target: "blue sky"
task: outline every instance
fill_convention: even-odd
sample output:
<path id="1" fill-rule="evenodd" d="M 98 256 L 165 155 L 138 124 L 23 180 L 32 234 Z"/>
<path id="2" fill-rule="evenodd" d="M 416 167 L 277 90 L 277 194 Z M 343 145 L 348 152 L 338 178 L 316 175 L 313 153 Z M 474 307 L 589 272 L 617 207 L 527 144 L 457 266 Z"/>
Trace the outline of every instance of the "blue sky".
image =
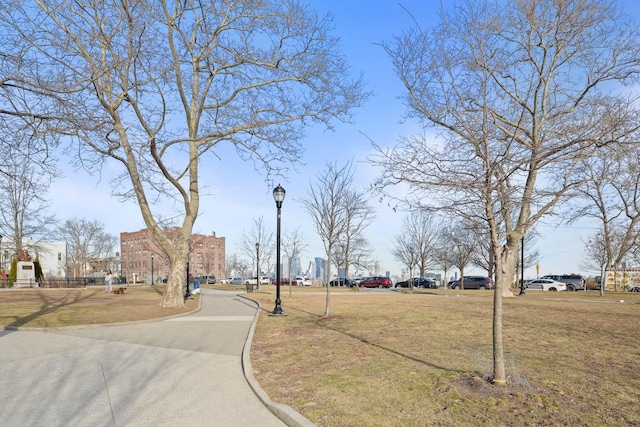
<path id="1" fill-rule="evenodd" d="M 356 111 L 355 124 L 337 124 L 333 132 L 311 127 L 303 141 L 305 153 L 297 169 L 279 182 L 288 191 L 282 209 L 283 230 L 300 228 L 309 247 L 301 257 L 303 267 L 316 256 L 324 256 L 322 244 L 299 200 L 307 194 L 311 180 L 324 170 L 327 162 L 342 164 L 352 158 L 357 169 L 353 187 L 367 189 L 377 171 L 365 162 L 372 151 L 370 139 L 383 146 L 391 145 L 402 135 L 407 135 L 418 128 L 413 123 L 400 123 L 405 108 L 397 98 L 403 90 L 394 75 L 389 59 L 377 43 L 390 40 L 393 35 L 414 25 L 413 19 L 405 9 L 409 10 L 424 28 L 436 23 L 440 2 L 435 0 L 384 1 L 344 0 L 318 0 L 310 2 L 320 13 L 333 12 L 336 31 L 354 73 L 362 73 L 374 95 L 364 108 Z M 239 252 L 239 240 L 244 230 L 251 227 L 254 219 L 263 216 L 266 224 L 276 225 L 276 210 L 271 191 L 265 181 L 265 176 L 254 170 L 253 164 L 240 161 L 232 150 L 223 149 L 218 153 L 220 159 L 209 158 L 200 169 L 206 169 L 205 179 L 208 195 L 202 201 L 201 212 L 193 231 L 227 237 L 227 255 Z M 75 216 L 102 221 L 107 232 L 118 235 L 122 231 L 135 231 L 145 227 L 137 206 L 131 203 L 123 204 L 110 196 L 109 181 L 67 169 L 66 177 L 53 184 L 50 194 L 53 208 L 61 221 Z M 557 228 L 546 224 L 537 228 L 541 235 L 537 243 L 540 254 L 540 274 L 571 273 L 594 274 L 580 269 L 583 250 L 581 239 L 594 231 L 589 223 L 579 223 L 574 226 Z M 376 208 L 377 218 L 368 230 L 368 238 L 384 273 L 399 274 L 402 267 L 390 254 L 393 236 L 399 234 L 404 213 L 393 211 L 373 196 L 370 204 Z M 628 12 L 637 16 L 640 8 L 633 0 L 625 0 L 624 4 Z M 536 277 L 535 268 L 525 271 L 525 277 Z"/>

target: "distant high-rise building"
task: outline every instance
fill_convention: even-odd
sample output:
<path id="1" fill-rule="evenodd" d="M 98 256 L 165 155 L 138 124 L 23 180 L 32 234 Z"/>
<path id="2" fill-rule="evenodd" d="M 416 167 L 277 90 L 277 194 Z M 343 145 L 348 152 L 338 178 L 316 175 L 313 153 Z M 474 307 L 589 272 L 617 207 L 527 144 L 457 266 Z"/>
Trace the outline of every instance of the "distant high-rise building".
<path id="1" fill-rule="evenodd" d="M 315 261 L 315 278 L 319 278 L 323 280 L 324 281 L 325 280 L 326 270 L 326 261 L 324 258 L 316 257 L 314 261 Z"/>
<path id="2" fill-rule="evenodd" d="M 300 257 L 297 255 L 292 258 L 292 264 L 291 269 L 292 267 L 292 273 L 293 277 L 298 277 L 302 275 L 301 270 L 301 262 Z"/>

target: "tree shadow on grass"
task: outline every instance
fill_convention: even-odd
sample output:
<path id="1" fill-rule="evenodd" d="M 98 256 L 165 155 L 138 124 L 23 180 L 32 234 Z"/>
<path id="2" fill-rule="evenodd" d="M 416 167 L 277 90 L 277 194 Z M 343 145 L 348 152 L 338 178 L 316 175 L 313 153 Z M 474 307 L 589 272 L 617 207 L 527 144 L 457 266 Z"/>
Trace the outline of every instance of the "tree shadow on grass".
<path id="1" fill-rule="evenodd" d="M 39 308 L 34 310 L 27 314 L 22 316 L 14 316 L 14 320 L 5 326 L 8 329 L 20 327 L 39 319 L 45 324 L 38 326 L 45 328 L 51 326 L 43 319 L 46 315 L 60 310 L 63 308 L 88 300 L 96 295 L 98 291 L 90 292 L 86 290 L 82 292 L 42 292 L 36 291 L 29 295 L 32 297 L 30 301 L 35 302 L 39 302 Z"/>
<path id="2" fill-rule="evenodd" d="M 327 318 L 304 310 L 293 308 L 289 308 L 290 310 L 304 313 L 314 318 L 315 318 L 314 324 L 319 327 L 339 333 L 355 340 L 357 340 L 365 344 L 388 352 L 414 362 L 419 363 L 434 369 L 461 374 L 467 372 L 467 371 L 448 368 L 443 366 L 438 365 L 389 347 L 373 342 L 368 339 L 323 323 Z"/>

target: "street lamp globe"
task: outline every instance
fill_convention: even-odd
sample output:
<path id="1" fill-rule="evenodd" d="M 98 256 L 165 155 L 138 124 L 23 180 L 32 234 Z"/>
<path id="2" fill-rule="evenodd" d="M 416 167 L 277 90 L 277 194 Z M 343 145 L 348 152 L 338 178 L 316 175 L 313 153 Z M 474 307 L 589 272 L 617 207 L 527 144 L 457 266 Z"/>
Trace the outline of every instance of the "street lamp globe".
<path id="1" fill-rule="evenodd" d="M 285 197 L 286 192 L 285 192 L 284 188 L 279 185 L 273 190 L 273 196 L 275 201 L 278 208 L 281 208 L 283 202 Z"/>

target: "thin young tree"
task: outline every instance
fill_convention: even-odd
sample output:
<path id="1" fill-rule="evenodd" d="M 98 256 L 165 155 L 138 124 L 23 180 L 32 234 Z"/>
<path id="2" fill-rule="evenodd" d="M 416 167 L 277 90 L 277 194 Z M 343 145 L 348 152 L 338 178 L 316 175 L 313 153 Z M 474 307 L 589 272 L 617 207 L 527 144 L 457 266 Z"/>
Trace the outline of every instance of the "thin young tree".
<path id="1" fill-rule="evenodd" d="M 351 187 L 354 173 L 354 169 L 351 160 L 341 167 L 334 163 L 328 163 L 325 170 L 319 173 L 315 182 L 310 182 L 310 187 L 307 196 L 300 200 L 311 218 L 318 234 L 322 241 L 327 255 L 327 260 L 326 282 L 331 281 L 331 269 L 333 249 L 347 230 L 348 220 L 346 201 L 350 200 Z M 326 303 L 324 316 L 328 317 L 330 313 L 330 288 L 329 283 L 325 283 L 326 287 Z"/>
<path id="2" fill-rule="evenodd" d="M 454 258 L 453 251 L 449 243 L 447 234 L 448 230 L 445 226 L 439 227 L 436 245 L 436 249 L 434 252 L 434 260 L 437 266 L 438 266 L 444 271 L 444 279 L 442 283 L 445 290 L 448 286 L 449 278 L 448 272 L 454 267 Z"/>
<path id="3" fill-rule="evenodd" d="M 75 0 L 27 0 L 9 2 L 0 12 L 0 31 L 3 35 L 3 55 L 29 60 L 23 67 L 13 67 L 2 81 L 4 103 L 0 110 L 16 110 L 9 100 L 16 98 L 29 104 L 32 123 L 39 122 L 49 132 L 64 135 L 69 142 L 68 153 L 77 165 L 94 171 L 107 164 L 123 173 L 113 179 L 113 194 L 137 203 L 146 226 L 170 259 L 170 275 L 160 305 L 166 307 L 184 306 L 182 290 L 192 231 L 199 213 L 201 193 L 200 167 L 203 162 L 216 159 L 216 151 L 221 144 L 231 144 L 242 158 L 255 161 L 270 176 L 281 173 L 301 157 L 305 124 L 313 122 L 331 127 L 333 120 L 350 120 L 350 111 L 368 98 L 360 78 L 352 78 L 337 39 L 332 36 L 332 16 L 319 16 L 305 4 L 295 1 L 229 2 L 225 0 L 154 1 L 86 2 L 80 4 Z M 157 218 L 174 205 L 181 232 L 177 242 L 167 237 Z M 37 105 L 55 105 L 55 120 L 36 119 Z"/>
<path id="4" fill-rule="evenodd" d="M 379 148 L 374 162 L 385 170 L 375 184 L 381 191 L 400 182 L 409 186 L 409 193 L 405 201 L 413 207 L 427 205 L 460 216 L 475 216 L 484 222 L 489 230 L 496 267 L 493 322 L 493 383 L 506 384 L 502 327 L 502 297 L 513 295 L 509 288 L 515 277 L 515 258 L 521 237 L 538 221 L 551 213 L 576 185 L 574 173 L 580 161 L 610 142 L 627 139 L 638 125 L 636 98 L 610 91 L 616 85 L 637 83 L 640 70 L 640 47 L 639 26 L 623 14 L 615 2 L 603 0 L 522 0 L 510 2 L 465 0 L 462 6 L 443 11 L 440 23 L 431 32 L 417 28 L 406 31 L 384 46 L 404 87 L 409 117 L 417 118 L 427 130 L 434 129 L 437 136 L 427 133 L 407 137 L 394 148 Z"/>
<path id="5" fill-rule="evenodd" d="M 471 230 L 465 227 L 465 221 L 459 220 L 450 224 L 443 229 L 443 234 L 447 243 L 451 250 L 450 254 L 453 266 L 457 267 L 460 273 L 460 289 L 464 289 L 465 269 L 472 261 L 477 250 L 476 237 Z"/>
<path id="6" fill-rule="evenodd" d="M 414 211 L 404 218 L 400 235 L 395 238 L 392 254 L 405 265 L 409 270 L 411 275 L 414 267 L 418 267 L 419 277 L 424 277 L 427 270 L 434 267 L 436 263 L 435 254 L 439 232 L 440 225 L 435 221 L 433 216 L 425 211 Z"/>
<path id="7" fill-rule="evenodd" d="M 370 226 L 375 218 L 375 213 L 373 208 L 368 202 L 365 192 L 356 189 L 352 189 L 345 194 L 343 203 L 346 219 L 345 229 L 343 234 L 339 237 L 340 257 L 343 258 L 335 263 L 338 268 L 343 267 L 345 271 L 345 277 L 349 277 L 349 270 L 351 266 L 357 267 L 362 265 L 362 259 L 368 259 L 371 253 L 365 233 L 366 229 Z"/>
<path id="8" fill-rule="evenodd" d="M 253 224 L 250 230 L 244 230 L 239 243 L 239 251 L 247 258 L 253 260 L 253 264 L 257 265 L 258 258 L 264 265 L 268 266 L 267 270 L 269 269 L 275 246 L 273 230 L 267 228 L 265 224 L 263 216 L 253 219 Z M 260 290 L 260 276 L 257 279 L 257 289 Z M 258 244 L 257 249 L 255 244 Z"/>
<path id="9" fill-rule="evenodd" d="M 300 256 L 308 246 L 301 231 L 298 229 L 285 231 L 282 240 L 282 249 L 288 261 L 288 280 L 289 296 L 292 296 L 292 268 L 293 260 L 296 256 Z"/>
<path id="10" fill-rule="evenodd" d="M 412 278 L 414 270 L 418 261 L 418 254 L 416 248 L 412 245 L 411 236 L 407 235 L 403 230 L 400 234 L 393 237 L 392 248 L 391 253 L 396 260 L 406 267 L 410 278 Z M 409 286 L 413 287 L 413 281 L 411 281 Z"/>

